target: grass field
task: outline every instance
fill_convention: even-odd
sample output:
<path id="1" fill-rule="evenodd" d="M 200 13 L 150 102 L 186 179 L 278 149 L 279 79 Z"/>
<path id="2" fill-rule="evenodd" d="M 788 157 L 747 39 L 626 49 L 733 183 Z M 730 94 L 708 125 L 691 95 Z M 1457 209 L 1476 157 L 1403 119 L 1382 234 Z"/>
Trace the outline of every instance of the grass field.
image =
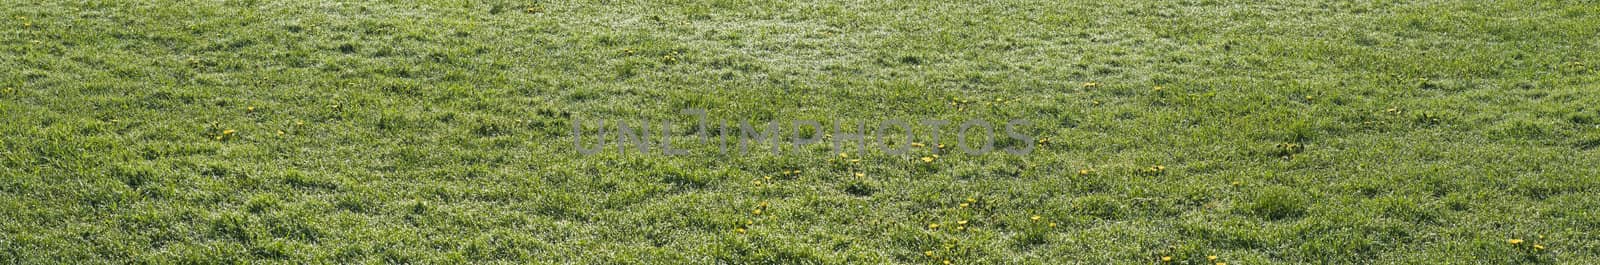
<path id="1" fill-rule="evenodd" d="M 1594 264 L 1600 261 L 1600 6 L 1586 1 L 1006 1 L 964 4 L 941 1 L 835 1 L 804 3 L 725 1 L 468 2 L 456 1 L 46 1 L 0 2 L 0 263 L 544 263 L 1269 264 Z M 857 123 L 888 119 L 1029 120 L 1038 146 L 1028 155 L 950 153 L 956 133 L 916 127 L 918 148 L 909 154 L 847 149 L 843 157 L 821 143 L 777 154 L 722 155 L 687 129 L 670 135 L 692 154 L 675 156 L 606 150 L 591 156 L 574 151 L 573 121 L 664 121 L 685 129 L 695 122 L 684 108 L 704 108 L 713 121 Z M 936 159 L 929 147 L 948 145 Z"/>

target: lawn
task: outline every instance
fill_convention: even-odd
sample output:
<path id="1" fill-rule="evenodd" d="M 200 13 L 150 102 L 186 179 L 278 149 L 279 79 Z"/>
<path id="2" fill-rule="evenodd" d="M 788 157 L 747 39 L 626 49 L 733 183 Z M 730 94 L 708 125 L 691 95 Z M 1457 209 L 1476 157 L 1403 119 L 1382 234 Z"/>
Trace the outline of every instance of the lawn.
<path id="1" fill-rule="evenodd" d="M 43 1 L 0 2 L 0 263 L 357 263 L 946 264 L 1600 264 L 1600 65 L 1600 4 L 1566 1 L 952 1 L 530 1 Z M 618 123 L 657 125 L 641 141 L 666 141 L 687 154 L 641 153 L 631 145 L 606 145 L 593 154 L 580 152 Z M 738 153 L 742 122 L 779 139 Z M 962 134 L 957 125 L 973 120 L 991 122 L 995 134 Z M 988 155 L 966 154 L 984 138 L 995 144 Z M 697 133 L 698 117 L 685 109 L 704 110 L 710 133 Z M 887 120 L 909 121 L 908 130 L 877 130 Z M 850 134 L 865 134 L 872 146 L 850 146 Z M 1025 120 L 1016 130 L 1024 138 L 1008 137 L 1006 123 Z M 790 125 L 817 120 L 817 132 Z M 914 146 L 901 154 L 878 144 Z M 945 127 L 925 126 L 924 120 L 950 120 Z M 816 139 L 814 144 L 792 145 L 793 138 Z"/>

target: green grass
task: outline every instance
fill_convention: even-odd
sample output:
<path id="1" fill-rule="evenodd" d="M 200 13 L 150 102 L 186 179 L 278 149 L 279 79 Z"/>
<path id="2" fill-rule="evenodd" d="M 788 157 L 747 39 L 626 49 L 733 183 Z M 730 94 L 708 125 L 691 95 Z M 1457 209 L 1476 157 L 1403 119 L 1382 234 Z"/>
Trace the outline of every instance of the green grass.
<path id="1" fill-rule="evenodd" d="M 443 263 L 466 262 L 545 263 L 1154 263 L 1169 255 L 1173 264 L 1258 263 L 1593 264 L 1600 258 L 1600 76 L 1600 5 L 1575 1 L 1325 1 L 1226 2 L 1222 1 L 1013 1 L 953 5 L 944 1 L 787 3 L 734 1 L 544 2 L 372 1 L 245 1 L 5 1 L 0 9 L 0 263 Z M 1031 120 L 1036 136 L 1050 140 L 1028 156 L 946 154 L 928 164 L 926 148 L 904 155 L 857 151 L 842 159 L 823 143 L 785 154 L 717 155 L 715 145 L 696 145 L 686 131 L 673 138 L 697 154 L 673 157 L 616 152 L 581 157 L 572 147 L 572 118 L 693 123 L 683 108 L 704 108 L 715 120 L 873 122 L 886 119 Z M 942 143 L 954 145 L 953 131 L 945 130 Z"/>

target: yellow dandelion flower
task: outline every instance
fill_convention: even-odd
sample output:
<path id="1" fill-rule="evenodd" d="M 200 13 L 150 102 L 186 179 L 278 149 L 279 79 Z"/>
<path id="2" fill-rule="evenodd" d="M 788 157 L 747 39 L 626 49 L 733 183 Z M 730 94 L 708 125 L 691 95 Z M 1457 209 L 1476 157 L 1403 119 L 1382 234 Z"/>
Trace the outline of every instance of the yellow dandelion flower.
<path id="1" fill-rule="evenodd" d="M 965 201 L 970 203 L 972 202 L 976 202 L 975 198 L 969 197 L 965 199 Z"/>
<path id="2" fill-rule="evenodd" d="M 924 147 L 925 145 L 921 143 L 915 142 L 914 142 L 910 144 L 914 147 Z"/>
<path id="3" fill-rule="evenodd" d="M 922 157 L 921 160 L 926 163 L 929 163 L 933 161 L 934 159 L 931 157 Z"/>
<path id="4" fill-rule="evenodd" d="M 930 229 L 937 229 L 941 226 L 937 223 L 931 223 L 926 226 Z"/>
<path id="5" fill-rule="evenodd" d="M 1153 91 L 1159 92 L 1163 90 L 1163 87 L 1161 86 L 1155 86 L 1153 89 Z"/>
<path id="6" fill-rule="evenodd" d="M 253 106 L 248 106 L 247 108 L 247 112 L 251 112 L 255 111 L 256 108 Z"/>
<path id="7" fill-rule="evenodd" d="M 943 264 L 948 265 L 952 264 L 953 263 L 949 260 L 945 260 L 944 259 Z"/>
<path id="8" fill-rule="evenodd" d="M 959 223 L 957 224 L 964 225 L 968 224 L 968 220 L 962 220 L 957 222 Z"/>
<path id="9" fill-rule="evenodd" d="M 959 206 L 963 208 L 969 207 L 969 203 L 961 203 Z"/>
<path id="10" fill-rule="evenodd" d="M 1098 87 L 1098 83 L 1092 82 L 1084 82 L 1082 86 L 1088 88 Z"/>
<path id="11" fill-rule="evenodd" d="M 1163 262 L 1171 262 L 1173 258 L 1170 256 L 1163 256 L 1159 259 Z"/>
<path id="12" fill-rule="evenodd" d="M 958 231 L 964 231 L 965 229 L 965 227 L 963 226 L 959 226 L 955 229 Z"/>
<path id="13" fill-rule="evenodd" d="M 1537 250 L 1541 250 L 1545 249 L 1544 245 L 1536 244 L 1532 246 Z"/>
<path id="14" fill-rule="evenodd" d="M 736 228 L 735 231 L 737 233 L 742 234 L 746 233 L 746 229 L 742 228 Z"/>
<path id="15" fill-rule="evenodd" d="M 934 255 L 934 251 L 925 251 L 923 254 L 930 257 Z"/>
<path id="16" fill-rule="evenodd" d="M 848 158 L 848 154 L 843 152 L 839 153 L 839 155 L 841 158 Z"/>
<path id="17" fill-rule="evenodd" d="M 1030 219 L 1034 221 L 1037 221 L 1041 219 L 1042 217 L 1038 215 L 1033 215 Z"/>
<path id="18" fill-rule="evenodd" d="M 285 132 L 281 130 L 278 130 L 277 133 L 277 135 L 281 135 L 279 136 L 285 135 Z"/>
<path id="19" fill-rule="evenodd" d="M 1509 239 L 1507 242 L 1510 244 L 1515 245 L 1520 244 L 1524 242 L 1524 240 L 1520 239 Z"/>
<path id="20" fill-rule="evenodd" d="M 1050 227 L 1056 227 L 1058 223 L 1052 222 L 1047 225 Z"/>
<path id="21" fill-rule="evenodd" d="M 1213 261 L 1217 259 L 1218 257 L 1214 255 L 1209 255 L 1208 257 L 1207 255 L 1207 260 Z"/>
<path id="22" fill-rule="evenodd" d="M 760 215 L 762 214 L 762 210 L 760 209 L 756 209 L 751 212 L 755 215 Z"/>
<path id="23" fill-rule="evenodd" d="M 860 178 L 860 177 L 864 177 L 865 176 L 864 173 L 855 173 L 854 176 Z"/>
<path id="24" fill-rule="evenodd" d="M 1078 172 L 1079 175 L 1086 175 L 1090 174 L 1090 170 L 1086 169 L 1080 169 Z"/>
<path id="25" fill-rule="evenodd" d="M 1216 265 L 1227 265 L 1227 263 L 1223 262 L 1220 262 L 1216 263 Z"/>
<path id="26" fill-rule="evenodd" d="M 229 129 L 222 131 L 222 134 L 225 135 L 232 135 L 236 133 L 236 131 L 232 129 Z"/>

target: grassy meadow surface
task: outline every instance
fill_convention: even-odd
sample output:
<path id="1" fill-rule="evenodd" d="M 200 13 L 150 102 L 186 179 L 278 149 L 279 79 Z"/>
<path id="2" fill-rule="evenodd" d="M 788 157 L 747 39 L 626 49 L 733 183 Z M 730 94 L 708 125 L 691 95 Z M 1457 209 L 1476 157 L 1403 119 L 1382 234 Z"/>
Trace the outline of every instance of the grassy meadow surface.
<path id="1" fill-rule="evenodd" d="M 1210 264 L 1215 263 L 1600 264 L 1600 5 L 1578 1 L 1033 1 L 831 1 L 812 3 L 705 1 L 462 2 L 458 1 L 45 1 L 0 2 L 0 263 L 603 263 Z M 886 119 L 1031 120 L 1033 135 L 1048 140 L 1027 156 L 943 154 L 934 160 L 926 147 L 905 155 L 852 151 L 841 157 L 823 143 L 780 154 L 721 155 L 683 129 L 672 137 L 696 154 L 672 157 L 607 151 L 588 157 L 573 151 L 572 120 L 671 121 L 680 129 L 694 123 L 682 108 L 708 109 L 712 120 L 874 122 Z M 924 126 L 917 142 L 936 147 Z M 942 143 L 955 145 L 954 131 L 946 129 Z"/>

